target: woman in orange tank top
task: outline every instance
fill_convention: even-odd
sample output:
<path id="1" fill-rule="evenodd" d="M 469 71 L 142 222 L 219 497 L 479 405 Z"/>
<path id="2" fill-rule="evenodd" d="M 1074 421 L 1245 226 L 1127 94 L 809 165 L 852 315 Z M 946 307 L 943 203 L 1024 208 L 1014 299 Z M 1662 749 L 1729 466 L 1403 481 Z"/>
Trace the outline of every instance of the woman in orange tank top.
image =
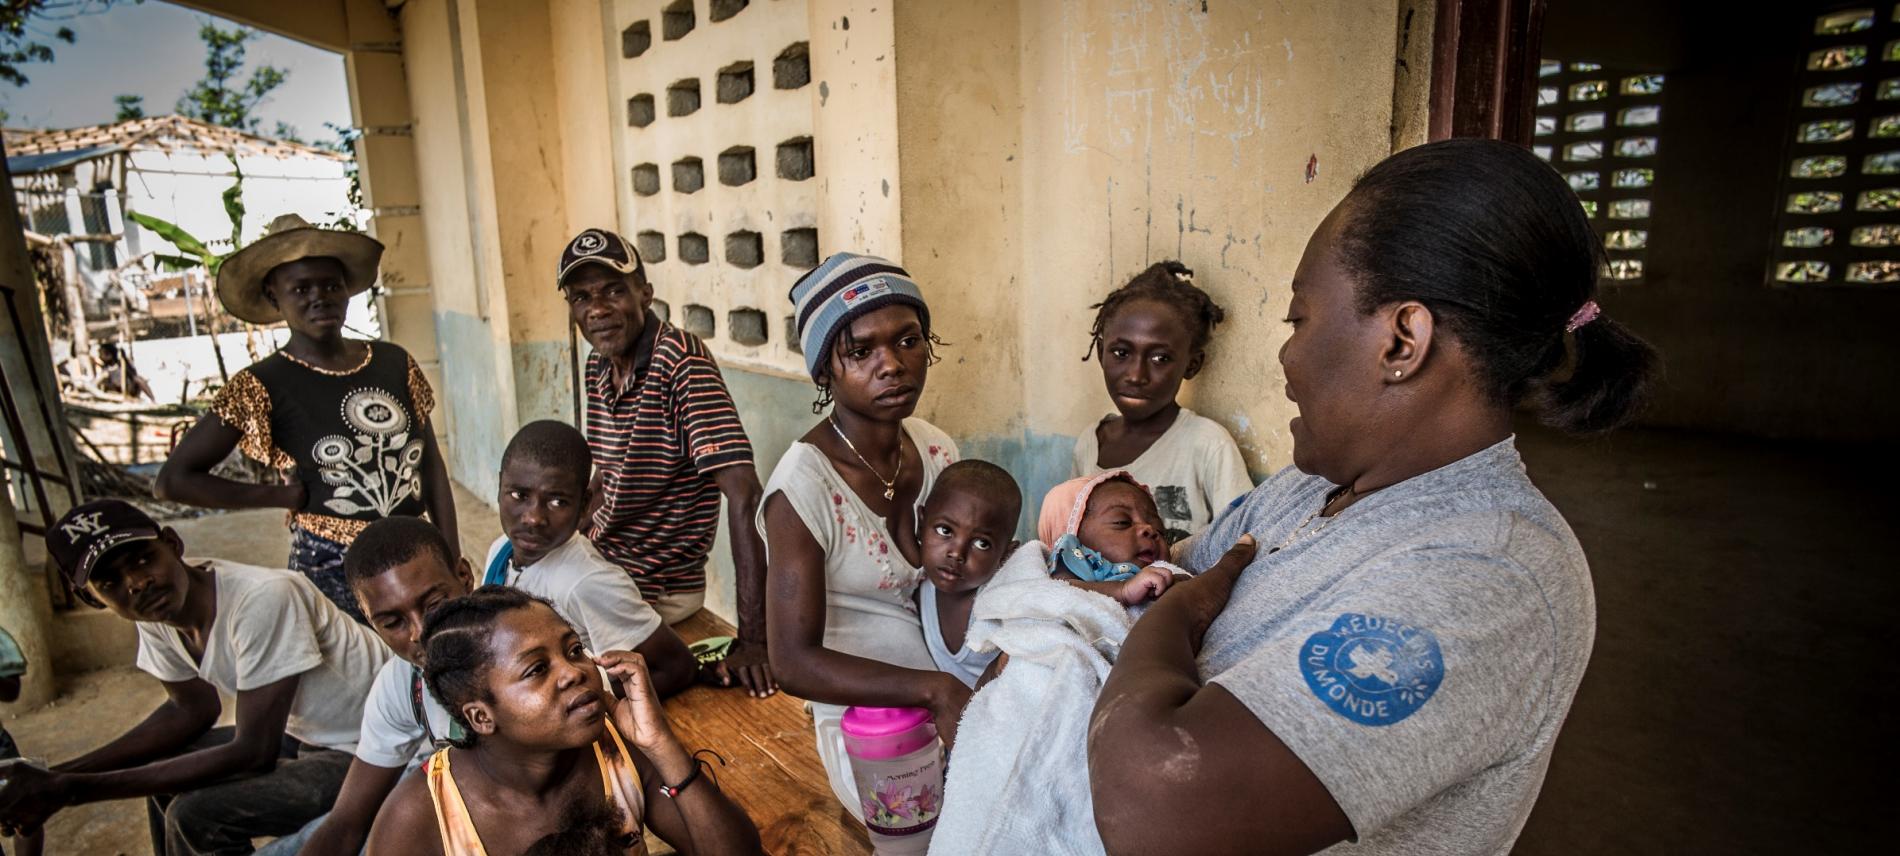
<path id="1" fill-rule="evenodd" d="M 513 856 L 517 854 L 601 854 L 645 856 L 644 824 L 682 854 L 755 854 L 761 852 L 756 826 L 700 770 L 668 725 L 639 654 L 615 651 L 593 657 L 547 602 L 508 587 L 486 586 L 435 611 L 425 627 L 425 680 L 467 737 L 431 757 L 421 772 L 402 781 L 379 812 L 367 846 L 370 854 L 441 854 L 445 856 Z M 614 699 L 603 684 L 602 670 L 624 687 L 626 698 Z"/>

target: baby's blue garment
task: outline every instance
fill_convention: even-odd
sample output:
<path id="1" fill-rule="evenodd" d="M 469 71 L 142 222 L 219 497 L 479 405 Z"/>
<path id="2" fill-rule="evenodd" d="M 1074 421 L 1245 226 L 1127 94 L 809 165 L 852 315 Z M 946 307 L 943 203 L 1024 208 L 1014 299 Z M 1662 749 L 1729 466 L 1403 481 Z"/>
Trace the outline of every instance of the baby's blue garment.
<path id="1" fill-rule="evenodd" d="M 1126 562 L 1122 563 L 1110 562 L 1097 551 L 1082 545 L 1077 536 L 1072 533 L 1060 537 L 1051 551 L 1049 572 L 1066 571 L 1087 582 L 1121 582 L 1131 578 L 1143 568 L 1140 564 Z"/>

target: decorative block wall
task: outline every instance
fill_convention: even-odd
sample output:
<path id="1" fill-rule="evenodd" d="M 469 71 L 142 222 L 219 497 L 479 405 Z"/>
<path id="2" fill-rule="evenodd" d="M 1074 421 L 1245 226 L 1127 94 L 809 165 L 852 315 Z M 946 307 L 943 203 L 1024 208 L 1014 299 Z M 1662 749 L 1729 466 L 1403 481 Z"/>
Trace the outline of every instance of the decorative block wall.
<path id="1" fill-rule="evenodd" d="M 609 12 L 620 50 L 608 57 L 609 105 L 618 115 L 613 122 L 620 224 L 642 254 L 659 301 L 684 311 L 672 321 L 704 337 L 722 362 L 797 374 L 803 365 L 785 320 L 792 312 L 786 295 L 793 281 L 832 249 L 818 229 L 813 128 L 815 107 L 808 44 L 808 5 L 800 0 L 613 0 Z"/>

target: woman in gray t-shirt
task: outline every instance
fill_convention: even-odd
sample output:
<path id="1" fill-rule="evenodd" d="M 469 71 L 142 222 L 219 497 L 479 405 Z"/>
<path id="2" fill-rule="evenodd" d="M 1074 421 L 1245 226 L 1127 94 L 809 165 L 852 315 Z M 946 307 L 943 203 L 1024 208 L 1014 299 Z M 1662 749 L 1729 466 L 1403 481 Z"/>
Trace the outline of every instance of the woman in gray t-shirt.
<path id="1" fill-rule="evenodd" d="M 1097 823 L 1108 852 L 1507 853 L 1529 813 L 1590 652 L 1595 606 L 1585 558 L 1568 526 L 1526 476 L 1512 437 L 1512 409 L 1527 403 L 1552 425 L 1579 432 L 1605 431 L 1628 418 L 1652 371 L 1651 348 L 1600 314 L 1594 299 L 1600 254 L 1592 229 L 1562 178 L 1528 151 L 1496 141 L 1454 140 L 1405 150 L 1372 169 L 1317 228 L 1296 271 L 1282 361 L 1287 395 L 1300 409 L 1291 426 L 1295 465 L 1271 477 L 1216 520 L 1190 547 L 1186 564 L 1206 572 L 1163 597 L 1133 629 L 1097 703 L 1090 742 L 1090 772 Z"/>

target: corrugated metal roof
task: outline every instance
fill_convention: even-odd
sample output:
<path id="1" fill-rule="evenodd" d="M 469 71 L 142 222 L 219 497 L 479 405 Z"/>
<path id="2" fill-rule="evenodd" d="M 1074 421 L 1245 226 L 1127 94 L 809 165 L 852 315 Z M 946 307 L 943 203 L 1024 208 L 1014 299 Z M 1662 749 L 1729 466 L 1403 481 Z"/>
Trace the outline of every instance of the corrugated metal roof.
<path id="1" fill-rule="evenodd" d="M 114 145 L 101 145 L 66 151 L 10 156 L 6 159 L 9 173 L 13 175 L 22 175 L 54 170 L 119 151 L 121 147 Z"/>

